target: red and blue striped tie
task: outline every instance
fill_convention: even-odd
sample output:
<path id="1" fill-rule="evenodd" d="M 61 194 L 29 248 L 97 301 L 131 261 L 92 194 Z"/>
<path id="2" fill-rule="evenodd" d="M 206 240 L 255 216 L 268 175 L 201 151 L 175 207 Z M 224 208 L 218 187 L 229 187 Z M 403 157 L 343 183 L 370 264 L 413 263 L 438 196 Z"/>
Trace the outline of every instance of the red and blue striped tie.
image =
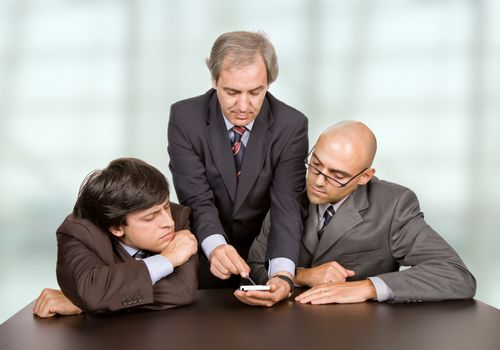
<path id="1" fill-rule="evenodd" d="M 246 128 L 245 127 L 235 126 L 233 129 L 234 135 L 232 145 L 232 150 L 235 161 L 236 173 L 237 176 L 239 176 L 241 172 L 241 170 L 245 148 L 244 144 L 241 141 L 241 139 L 246 130 Z"/>

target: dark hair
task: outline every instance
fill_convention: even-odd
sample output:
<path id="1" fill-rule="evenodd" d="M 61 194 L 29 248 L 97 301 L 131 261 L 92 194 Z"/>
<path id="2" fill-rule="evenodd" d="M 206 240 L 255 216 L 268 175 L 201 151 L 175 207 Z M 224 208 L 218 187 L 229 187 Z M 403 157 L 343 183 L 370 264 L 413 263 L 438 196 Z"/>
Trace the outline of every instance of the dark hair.
<path id="1" fill-rule="evenodd" d="M 84 180 L 80 188 L 77 200 L 72 213 L 79 218 L 87 219 L 106 231 L 111 227 L 126 224 L 126 216 L 134 211 L 147 209 L 155 205 L 162 203 L 169 198 L 169 190 L 166 178 L 159 170 L 141 160 L 133 158 L 119 158 L 111 162 L 105 169 L 92 171 Z"/>
<path id="2" fill-rule="evenodd" d="M 210 57 L 206 59 L 206 62 L 211 74 L 212 79 L 217 82 L 220 76 L 223 64 L 226 57 L 229 61 L 225 63 L 230 67 L 243 67 L 254 62 L 256 54 L 260 54 L 266 67 L 267 73 L 267 81 L 269 85 L 277 79 L 279 70 L 277 56 L 274 47 L 267 37 L 267 35 L 263 32 L 234 31 L 225 33 L 219 36 L 214 43 L 211 50 Z"/>

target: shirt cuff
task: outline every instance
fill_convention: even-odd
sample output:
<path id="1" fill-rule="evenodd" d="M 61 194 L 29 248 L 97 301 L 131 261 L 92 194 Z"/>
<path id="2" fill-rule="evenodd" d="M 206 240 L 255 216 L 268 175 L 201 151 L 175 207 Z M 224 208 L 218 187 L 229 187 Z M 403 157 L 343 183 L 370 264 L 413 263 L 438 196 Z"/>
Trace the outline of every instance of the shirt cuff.
<path id="1" fill-rule="evenodd" d="M 174 268 L 170 261 L 165 257 L 159 254 L 157 254 L 146 258 L 142 260 L 146 265 L 150 275 L 151 280 L 153 285 L 162 278 L 167 276 L 173 272 Z"/>
<path id="2" fill-rule="evenodd" d="M 270 278 L 270 277 L 278 272 L 284 271 L 290 273 L 294 278 L 295 274 L 295 266 L 294 262 L 290 259 L 282 257 L 277 257 L 279 258 L 274 258 L 269 261 L 268 277 Z"/>
<path id="3" fill-rule="evenodd" d="M 224 236 L 220 234 L 213 234 L 204 239 L 202 243 L 201 242 L 201 247 L 207 258 L 208 258 L 213 250 L 220 245 L 224 244 L 228 244 Z"/>
<path id="4" fill-rule="evenodd" d="M 379 277 L 368 277 L 368 278 L 373 284 L 376 290 L 377 298 L 378 302 L 382 302 L 394 299 L 394 294 L 391 288 Z"/>

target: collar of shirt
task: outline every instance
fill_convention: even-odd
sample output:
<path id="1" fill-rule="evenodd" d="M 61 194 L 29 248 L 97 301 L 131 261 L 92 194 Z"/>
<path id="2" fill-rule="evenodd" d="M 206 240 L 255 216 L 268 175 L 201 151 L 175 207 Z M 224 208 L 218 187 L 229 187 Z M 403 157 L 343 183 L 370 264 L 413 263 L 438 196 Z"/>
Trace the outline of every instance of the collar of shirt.
<path id="1" fill-rule="evenodd" d="M 349 196 L 349 195 L 334 204 L 331 203 L 327 203 L 318 205 L 317 209 L 318 211 L 318 218 L 320 218 L 318 227 L 322 227 L 322 226 L 323 220 L 324 222 L 323 216 L 325 212 L 330 205 L 333 205 L 333 208 L 336 213 L 337 211 L 342 204 L 346 201 Z"/>
<path id="2" fill-rule="evenodd" d="M 125 250 L 130 256 L 132 256 L 139 251 L 138 249 L 131 247 L 125 244 L 120 241 L 119 242 L 119 243 Z"/>
<path id="3" fill-rule="evenodd" d="M 241 139 L 241 141 L 246 148 L 250 136 L 253 125 L 255 120 L 254 120 L 245 126 L 246 130 Z M 234 136 L 234 131 L 231 129 L 235 126 L 234 125 L 230 123 L 228 119 L 223 115 L 223 118 L 228 132 L 229 140 L 233 140 Z"/>

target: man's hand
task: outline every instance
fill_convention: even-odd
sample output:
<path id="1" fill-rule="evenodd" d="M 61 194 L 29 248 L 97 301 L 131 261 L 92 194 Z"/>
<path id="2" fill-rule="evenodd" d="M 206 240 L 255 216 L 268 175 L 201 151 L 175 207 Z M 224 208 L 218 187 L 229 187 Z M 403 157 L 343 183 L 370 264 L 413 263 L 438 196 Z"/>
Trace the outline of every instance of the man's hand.
<path id="1" fill-rule="evenodd" d="M 44 288 L 41 293 L 37 300 L 33 309 L 33 313 L 38 316 L 44 318 L 51 317 L 57 314 L 64 315 L 75 315 L 79 314 L 83 311 L 72 303 L 60 290 Z"/>
<path id="2" fill-rule="evenodd" d="M 187 262 L 189 258 L 197 252 L 198 245 L 195 236 L 188 230 L 182 230 L 177 232 L 176 231 L 174 238 L 170 242 L 160 253 L 162 255 L 166 257 L 170 261 L 174 268 Z"/>
<path id="3" fill-rule="evenodd" d="M 287 282 L 277 277 L 272 277 L 266 284 L 270 286 L 270 291 L 248 291 L 246 292 L 238 290 L 234 291 L 234 295 L 242 302 L 249 305 L 270 307 L 287 297 L 290 291 L 290 287 Z M 291 278 L 292 276 L 286 273 Z M 280 274 L 286 274 L 281 272 Z"/>
<path id="4" fill-rule="evenodd" d="M 233 246 L 227 244 L 223 244 L 218 246 L 211 252 L 209 257 L 211 273 L 217 277 L 224 280 L 229 278 L 232 274 L 239 275 L 244 278 L 245 278 L 249 275 L 250 269 L 246 263 L 241 257 Z"/>
<path id="5" fill-rule="evenodd" d="M 315 267 L 309 268 L 297 269 L 297 273 L 296 280 L 297 284 L 303 286 L 313 287 L 332 282 L 344 282 L 346 278 L 354 276 L 355 272 L 351 270 L 346 269 L 335 261 L 331 261 Z"/>
<path id="6" fill-rule="evenodd" d="M 295 300 L 301 303 L 321 304 L 338 303 L 354 303 L 363 302 L 367 300 L 376 298 L 376 290 L 371 281 L 367 279 L 367 280 L 348 282 L 334 282 L 314 287 L 296 297 Z"/>

